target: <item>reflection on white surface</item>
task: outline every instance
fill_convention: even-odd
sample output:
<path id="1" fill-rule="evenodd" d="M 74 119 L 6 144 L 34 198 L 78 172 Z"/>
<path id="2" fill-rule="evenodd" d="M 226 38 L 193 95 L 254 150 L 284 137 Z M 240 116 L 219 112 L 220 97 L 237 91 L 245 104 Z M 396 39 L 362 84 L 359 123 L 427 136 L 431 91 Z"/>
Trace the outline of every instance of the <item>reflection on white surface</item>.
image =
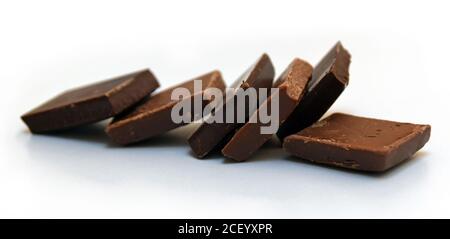
<path id="1" fill-rule="evenodd" d="M 20 132 L 18 139 L 23 146 L 24 153 L 19 164 L 23 164 L 21 180 L 22 187 L 28 189 L 20 192 L 16 197 L 7 197 L 10 203 L 21 201 L 21 206 L 7 209 L 8 215 L 57 217 L 61 216 L 74 217 L 83 217 L 87 215 L 95 217 L 278 217 L 327 216 L 327 210 L 335 210 L 335 215 L 346 216 L 361 216 L 367 212 L 382 212 L 393 207 L 397 209 L 404 194 L 413 192 L 426 182 L 427 166 L 426 151 L 420 152 L 410 161 L 384 174 L 366 174 L 311 164 L 287 155 L 278 145 L 276 140 L 269 141 L 249 162 L 235 163 L 218 155 L 202 160 L 193 157 L 185 141 L 195 126 L 186 126 L 170 133 L 130 147 L 118 147 L 109 143 L 107 137 L 103 132 L 104 124 L 98 124 L 55 135 L 31 135 L 25 131 Z M 405 176 L 409 180 L 400 180 Z M 424 200 L 419 197 L 413 200 Z"/>

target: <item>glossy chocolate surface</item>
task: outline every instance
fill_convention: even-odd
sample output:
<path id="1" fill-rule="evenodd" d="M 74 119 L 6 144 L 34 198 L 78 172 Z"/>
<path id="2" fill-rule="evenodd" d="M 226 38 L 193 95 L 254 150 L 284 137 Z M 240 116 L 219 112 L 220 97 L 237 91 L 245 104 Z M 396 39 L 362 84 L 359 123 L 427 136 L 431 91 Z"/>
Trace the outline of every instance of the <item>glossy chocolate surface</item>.
<path id="1" fill-rule="evenodd" d="M 429 139 L 431 131 L 431 127 L 427 125 L 404 123 L 361 117 L 338 113 L 336 113 L 323 120 L 318 122 L 296 134 L 287 137 L 284 142 L 283 146 L 287 151 L 293 155 L 313 162 L 364 171 L 374 171 L 379 172 L 384 171 L 408 159 L 417 151 L 424 146 Z"/>
<path id="2" fill-rule="evenodd" d="M 122 112 L 129 107 L 135 104 L 159 87 L 158 81 L 148 69 L 140 71 L 81 87 L 76 88 L 65 92 L 59 95 L 27 113 L 22 116 L 22 119 L 33 133 L 43 133 L 52 131 L 65 129 L 81 125 L 100 121 L 116 115 Z"/>
<path id="3" fill-rule="evenodd" d="M 171 116 L 172 108 L 178 103 L 185 100 L 193 102 L 201 99 L 203 108 L 209 101 L 203 99 L 204 91 L 209 88 L 216 88 L 223 91 L 225 88 L 225 84 L 219 71 L 213 71 L 213 72 L 203 75 L 172 87 L 149 97 L 132 109 L 116 117 L 107 128 L 106 131 L 109 136 L 115 143 L 123 145 L 129 144 L 141 141 L 163 133 L 186 124 L 185 122 L 177 123 L 173 122 Z M 172 91 L 179 88 L 184 88 L 188 90 L 190 94 L 187 98 L 176 100 L 171 100 Z M 194 80 L 201 80 L 202 84 L 202 89 L 195 91 Z M 193 115 L 195 108 L 191 106 L 191 115 Z"/>

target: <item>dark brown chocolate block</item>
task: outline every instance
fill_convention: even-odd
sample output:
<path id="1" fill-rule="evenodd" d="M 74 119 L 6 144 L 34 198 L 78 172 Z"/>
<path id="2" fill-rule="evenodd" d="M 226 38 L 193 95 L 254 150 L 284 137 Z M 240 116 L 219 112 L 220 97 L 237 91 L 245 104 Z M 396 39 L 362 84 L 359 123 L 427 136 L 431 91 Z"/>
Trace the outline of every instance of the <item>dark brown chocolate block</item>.
<path id="1" fill-rule="evenodd" d="M 213 72 L 203 75 L 172 87 L 150 97 L 130 111 L 116 117 L 107 128 L 106 131 L 110 138 L 116 143 L 123 145 L 129 144 L 144 140 L 163 133 L 172 129 L 185 125 L 186 121 L 178 123 L 173 121 L 171 115 L 172 108 L 178 103 L 182 101 L 191 101 L 191 115 L 194 116 L 195 111 L 194 102 L 198 100 L 202 100 L 202 109 L 209 101 L 203 99 L 203 95 L 206 89 L 212 88 L 216 88 L 222 91 L 225 89 L 225 84 L 219 71 L 213 71 Z M 188 90 L 190 94 L 188 97 L 176 100 L 171 99 L 172 91 L 180 88 L 184 88 Z M 202 87 L 195 92 L 195 81 L 201 81 Z M 182 112 L 185 114 L 189 112 Z"/>
<path id="2" fill-rule="evenodd" d="M 198 158 L 202 158 L 215 149 L 222 146 L 230 138 L 230 134 L 234 133 L 237 128 L 243 125 L 236 122 L 234 123 L 227 123 L 224 119 L 224 123 L 216 122 L 210 123 L 206 122 L 202 123 L 196 131 L 191 136 L 188 141 L 192 150 Z M 236 89 L 240 88 L 244 89 L 253 88 L 257 90 L 261 88 L 271 88 L 274 76 L 274 68 L 268 54 L 263 54 L 250 68 L 235 81 L 232 87 Z M 222 105 L 215 108 L 218 113 L 220 110 L 225 119 L 226 117 L 227 108 L 235 106 L 235 100 L 228 100 L 234 97 L 232 96 L 222 102 Z M 250 109 L 245 109 L 246 117 L 247 117 L 253 113 Z M 234 107 L 234 114 L 236 114 L 236 107 Z"/>
<path id="3" fill-rule="evenodd" d="M 313 162 L 364 171 L 368 171 L 381 172 L 389 169 L 411 157 L 417 151 L 423 147 L 430 138 L 431 127 L 428 125 L 422 125 L 381 120 L 336 113 L 323 120 L 318 122 L 296 134 L 287 137 L 284 141 L 283 147 L 288 152 L 296 156 Z"/>
<path id="4" fill-rule="evenodd" d="M 118 114 L 139 101 L 159 87 L 159 83 L 152 73 L 148 70 L 142 70 L 133 73 L 67 91 L 59 95 L 38 107 L 23 115 L 22 119 L 33 133 L 41 133 L 69 128 L 103 120 Z"/>
<path id="5" fill-rule="evenodd" d="M 314 123 L 322 117 L 344 90 L 348 84 L 349 80 L 349 68 L 351 56 L 339 41 L 325 56 L 316 66 L 313 71 L 311 80 L 308 84 L 308 88 L 307 92 L 299 104 L 294 111 L 282 125 L 281 125 L 277 135 L 281 141 L 287 136 L 298 132 Z"/>
<path id="6" fill-rule="evenodd" d="M 264 128 L 270 125 L 267 123 L 262 123 L 259 117 L 261 111 L 270 114 L 275 114 L 276 112 L 272 110 L 272 100 L 279 105 L 275 105 L 278 109 L 278 122 L 274 122 L 276 127 L 288 117 L 296 107 L 303 96 L 306 89 L 306 86 L 310 79 L 313 69 L 310 64 L 302 60 L 295 58 L 274 84 L 279 90 L 268 97 L 266 101 L 261 104 L 257 111 L 253 114 L 248 122 L 236 132 L 232 138 L 222 150 L 223 155 L 238 161 L 243 161 L 247 159 L 263 145 L 267 141 L 272 137 L 273 133 L 265 133 L 261 131 L 263 126 Z"/>

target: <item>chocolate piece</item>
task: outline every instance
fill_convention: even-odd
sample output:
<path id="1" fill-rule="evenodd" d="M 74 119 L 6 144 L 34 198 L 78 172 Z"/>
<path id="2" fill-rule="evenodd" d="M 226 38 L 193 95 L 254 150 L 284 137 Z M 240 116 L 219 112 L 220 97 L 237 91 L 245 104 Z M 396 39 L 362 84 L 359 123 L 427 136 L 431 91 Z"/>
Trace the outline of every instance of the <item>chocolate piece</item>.
<path id="1" fill-rule="evenodd" d="M 266 127 L 270 125 L 270 123 L 262 123 L 259 116 L 260 112 L 266 112 L 270 115 L 272 111 L 272 101 L 278 96 L 278 106 L 277 104 L 279 114 L 278 118 L 279 122 L 271 122 L 275 124 L 284 122 L 298 104 L 306 90 L 306 86 L 310 79 L 313 69 L 309 63 L 296 58 L 288 67 L 274 84 L 279 90 L 268 97 L 266 101 L 260 105 L 257 111 L 253 114 L 248 122 L 236 132 L 232 138 L 222 150 L 223 155 L 238 161 L 243 161 L 247 159 L 267 141 L 274 135 L 261 132 L 262 127 Z"/>
<path id="2" fill-rule="evenodd" d="M 192 150 L 198 158 L 204 158 L 208 153 L 217 148 L 222 146 L 230 138 L 230 134 L 234 133 L 237 128 L 243 124 L 236 123 L 227 123 L 224 119 L 223 123 L 215 122 L 211 123 L 205 122 L 195 131 L 188 141 Z M 272 84 L 274 76 L 274 68 L 268 54 L 263 54 L 241 77 L 236 80 L 232 87 L 236 89 L 238 88 L 247 89 L 252 87 L 258 90 L 261 88 L 270 88 Z M 233 107 L 237 100 L 230 100 L 233 98 L 237 99 L 235 95 L 223 101 L 220 106 L 216 107 L 216 111 L 220 113 L 226 118 L 227 107 Z M 253 113 L 250 108 L 245 109 L 246 118 Z M 236 114 L 236 107 L 234 107 L 234 114 Z"/>
<path id="3" fill-rule="evenodd" d="M 330 116 L 329 117 L 294 135 L 288 136 L 285 140 L 283 146 L 286 151 L 296 156 L 313 162 L 364 171 L 372 171 L 379 172 L 384 171 L 404 161 L 409 158 L 417 151 L 424 146 L 429 139 L 431 130 L 430 125 L 421 125 L 366 118 L 337 113 Z"/>
<path id="4" fill-rule="evenodd" d="M 107 128 L 106 131 L 110 138 L 115 142 L 122 145 L 138 142 L 163 133 L 172 129 L 185 125 L 186 122 L 177 123 L 172 120 L 171 115 L 172 108 L 178 103 L 185 100 L 192 102 L 190 115 L 194 117 L 194 102 L 199 98 L 202 102 L 202 108 L 210 101 L 202 100 L 204 91 L 209 88 L 217 88 L 223 91 L 226 87 L 219 71 L 214 71 L 172 87 L 150 97 L 130 111 L 116 117 Z M 189 97 L 177 100 L 172 100 L 171 95 L 174 90 L 180 88 L 186 88 L 190 93 Z M 201 80 L 202 88 L 197 91 L 194 86 L 196 81 Z"/>
<path id="5" fill-rule="evenodd" d="M 281 141 L 287 136 L 296 133 L 312 124 L 321 118 L 340 95 L 348 84 L 349 80 L 349 68 L 351 56 L 339 41 L 326 55 L 318 64 L 313 71 L 311 80 L 308 84 L 308 90 L 295 110 L 281 126 L 277 134 L 277 135 Z"/>
<path id="6" fill-rule="evenodd" d="M 159 87 L 159 83 L 149 70 L 143 70 L 112 79 L 66 91 L 22 116 L 22 119 L 33 133 L 41 133 L 69 128 L 103 120 L 118 114 L 139 101 Z"/>

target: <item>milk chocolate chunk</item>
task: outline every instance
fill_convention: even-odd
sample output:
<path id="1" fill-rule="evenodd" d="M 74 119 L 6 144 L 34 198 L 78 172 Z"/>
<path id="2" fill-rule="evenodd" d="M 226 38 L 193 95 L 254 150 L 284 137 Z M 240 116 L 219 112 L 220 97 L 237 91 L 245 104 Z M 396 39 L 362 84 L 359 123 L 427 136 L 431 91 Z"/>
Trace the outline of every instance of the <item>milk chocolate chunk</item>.
<path id="1" fill-rule="evenodd" d="M 42 133 L 70 128 L 103 120 L 118 114 L 139 101 L 159 87 L 159 83 L 152 73 L 148 70 L 142 70 L 133 73 L 100 82 L 70 90 L 63 93 L 23 115 L 22 119 L 33 133 Z"/>
<path id="2" fill-rule="evenodd" d="M 295 110 L 281 126 L 277 134 L 277 135 L 281 141 L 287 136 L 298 132 L 319 120 L 326 112 L 345 89 L 349 81 L 349 68 L 351 55 L 344 48 L 339 41 L 323 58 L 314 69 L 312 75 L 312 80 L 308 83 L 307 92 Z"/>
<path id="3" fill-rule="evenodd" d="M 296 156 L 313 162 L 364 171 L 382 172 L 391 168 L 411 157 L 417 151 L 423 147 L 430 138 L 431 127 L 427 125 L 404 123 L 353 116 L 344 114 L 336 113 L 323 120 L 318 122 L 296 134 L 286 137 L 283 146 L 286 151 Z"/>
<path id="4" fill-rule="evenodd" d="M 231 97 L 227 97 L 215 110 L 215 115 L 223 115 L 223 119 L 222 122 L 203 122 L 191 136 L 188 141 L 192 150 L 197 157 L 202 158 L 215 149 L 219 149 L 227 142 L 238 127 L 242 126 L 242 124 L 236 121 L 232 122 L 227 122 L 227 112 L 233 111 L 234 115 L 237 116 L 236 95 L 232 95 Z M 258 90 L 262 88 L 271 88 L 274 76 L 274 68 L 268 54 L 263 54 L 260 58 L 237 79 L 231 87 L 238 90 L 240 88 L 245 90 L 251 88 Z M 249 107 L 244 109 L 246 120 L 256 110 Z"/>
<path id="5" fill-rule="evenodd" d="M 213 88 L 220 89 L 222 92 L 225 88 L 225 84 L 219 71 L 213 71 L 213 72 L 203 75 L 180 84 L 167 89 L 148 98 L 134 108 L 116 117 L 107 128 L 106 131 L 110 138 L 117 144 L 125 145 L 141 141 L 163 133 L 170 130 L 184 125 L 188 123 L 187 121 L 177 122 L 173 121 L 171 113 L 174 106 L 183 101 L 187 101 L 191 103 L 190 112 L 180 112 L 184 115 L 189 113 L 191 116 L 190 120 L 195 120 L 196 109 L 194 103 L 200 99 L 202 108 L 210 101 L 203 99 L 203 95 L 206 89 Z M 174 100 L 171 99 L 172 92 L 177 89 L 187 89 L 189 94 L 185 97 Z M 199 84 L 201 81 L 201 87 L 195 87 Z"/>
<path id="6" fill-rule="evenodd" d="M 310 64 L 302 60 L 296 58 L 281 75 L 273 85 L 279 90 L 270 95 L 265 102 L 262 103 L 256 112 L 255 111 L 247 123 L 236 132 L 232 138 L 222 150 L 223 155 L 238 161 L 243 161 L 247 159 L 262 146 L 265 142 L 269 140 L 275 132 L 270 132 L 270 130 L 276 130 L 280 123 L 284 122 L 296 107 L 306 91 L 306 86 L 310 79 L 313 69 Z M 262 121 L 260 116 L 264 114 L 278 117 L 277 122 L 266 122 Z M 272 107 L 278 107 L 278 111 L 272 109 Z M 277 116 L 272 114 L 278 114 Z"/>

